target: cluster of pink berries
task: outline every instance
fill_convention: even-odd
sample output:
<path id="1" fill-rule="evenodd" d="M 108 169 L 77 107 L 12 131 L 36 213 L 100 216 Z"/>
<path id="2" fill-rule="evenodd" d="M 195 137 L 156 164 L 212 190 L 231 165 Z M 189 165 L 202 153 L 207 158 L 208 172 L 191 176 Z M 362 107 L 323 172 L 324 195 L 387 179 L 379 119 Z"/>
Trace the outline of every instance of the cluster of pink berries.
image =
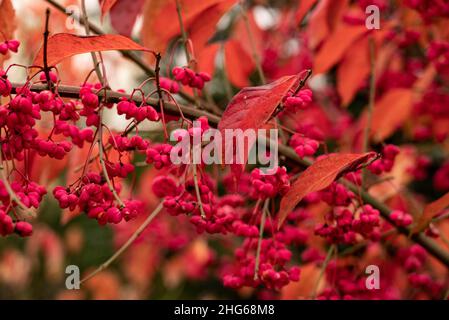
<path id="1" fill-rule="evenodd" d="M 412 224 L 413 222 L 413 218 L 411 215 L 400 210 L 394 210 L 390 213 L 390 217 L 394 222 L 397 226 L 406 227 Z"/>
<path id="2" fill-rule="evenodd" d="M 74 125 L 73 125 L 61 120 L 56 120 L 54 127 L 54 134 L 61 134 L 66 137 L 70 137 L 72 142 L 80 148 L 82 148 L 85 142 L 93 143 L 94 137 L 94 131 L 90 128 L 81 129 Z M 67 152 L 71 150 L 69 149 Z"/>
<path id="3" fill-rule="evenodd" d="M 179 92 L 179 85 L 177 82 L 165 77 L 161 77 L 160 80 L 160 87 L 170 92 L 170 93 L 174 93 L 174 94 Z"/>
<path id="4" fill-rule="evenodd" d="M 327 188 L 319 192 L 319 197 L 320 195 L 321 200 L 332 206 L 349 206 L 355 197 L 354 193 L 341 184 L 336 182 L 334 182 Z"/>
<path id="5" fill-rule="evenodd" d="M 449 191 L 449 162 L 445 162 L 436 172 L 433 178 L 433 185 L 437 191 L 445 192 Z"/>
<path id="6" fill-rule="evenodd" d="M 43 197 L 47 192 L 45 188 L 41 186 L 34 182 L 22 184 L 16 181 L 11 183 L 11 188 L 19 199 L 22 204 L 29 208 L 33 207 L 38 208 L 41 201 Z M 3 182 L 0 180 L 0 200 L 4 203 L 8 203 L 11 201 L 10 196 Z"/>
<path id="7" fill-rule="evenodd" d="M 3 236 L 7 236 L 13 233 L 15 233 L 22 237 L 27 237 L 32 235 L 33 229 L 32 225 L 29 223 L 25 221 L 21 221 L 13 222 L 12 218 L 8 215 L 2 210 L 0 210 L 0 235 Z"/>
<path id="8" fill-rule="evenodd" d="M 131 173 L 135 170 L 134 165 L 133 165 L 129 163 L 121 163 L 123 162 L 116 163 L 112 163 L 108 161 L 106 161 L 106 169 L 109 176 L 110 177 L 116 177 L 125 178 Z"/>
<path id="9" fill-rule="evenodd" d="M 328 265 L 325 272 L 327 281 L 331 286 L 324 289 L 317 297 L 318 300 L 355 300 L 353 299 L 362 300 L 382 299 L 380 300 L 398 299 L 398 297 L 393 290 L 389 290 L 390 286 L 396 287 L 398 283 L 389 283 L 391 280 L 387 277 L 380 277 L 380 288 L 375 290 L 368 290 L 366 284 L 366 278 L 363 274 L 362 268 L 366 268 L 366 266 L 359 267 L 351 263 L 349 264 L 339 263 L 334 260 L 331 260 Z M 388 270 L 388 265 L 380 265 L 381 270 Z"/>
<path id="10" fill-rule="evenodd" d="M 286 110 L 293 112 L 297 112 L 298 110 L 302 110 L 307 108 L 310 104 L 312 101 L 312 91 L 309 89 L 302 89 L 296 94 L 290 94 L 283 98 L 283 105 Z"/>
<path id="11" fill-rule="evenodd" d="M 398 147 L 394 145 L 388 144 L 383 147 L 381 154 L 381 158 L 375 161 L 368 166 L 368 169 L 374 174 L 378 175 L 384 172 L 390 172 L 393 167 L 396 156 L 398 155 L 400 151 Z"/>
<path id="12" fill-rule="evenodd" d="M 0 54 L 5 55 L 10 51 L 17 54 L 20 43 L 18 40 L 7 40 L 2 43 L 0 43 Z"/>
<path id="13" fill-rule="evenodd" d="M 428 59 L 434 62 L 436 69 L 443 74 L 447 74 L 449 71 L 449 42 L 432 42 L 429 47 L 427 54 Z M 449 13 L 449 4 L 448 6 L 448 15 Z"/>
<path id="14" fill-rule="evenodd" d="M 192 88 L 196 88 L 201 90 L 204 87 L 205 83 L 210 81 L 211 79 L 210 75 L 204 72 L 195 73 L 194 71 L 186 67 L 173 67 L 172 73 L 175 78 L 175 80 L 180 82 L 184 85 L 188 85 Z"/>
<path id="15" fill-rule="evenodd" d="M 263 200 L 267 198 L 272 198 L 279 194 L 283 195 L 287 192 L 290 187 L 290 183 L 286 168 L 284 167 L 278 167 L 276 173 L 271 175 L 264 175 L 259 168 L 254 169 L 251 173 L 251 183 L 252 187 L 250 192 L 250 196 L 254 199 L 259 199 Z"/>
<path id="16" fill-rule="evenodd" d="M 12 88 L 12 86 L 10 82 L 7 77 L 7 75 L 4 70 L 1 70 L 0 68 L 0 96 L 6 97 L 10 95 Z"/>
<path id="17" fill-rule="evenodd" d="M 320 145 L 320 141 L 323 141 L 324 137 L 323 133 L 314 125 L 310 123 L 300 125 L 296 130 L 296 133 L 292 135 L 290 139 L 289 144 L 295 151 L 298 156 L 302 158 L 309 156 L 313 156 L 317 151 Z"/>
<path id="18" fill-rule="evenodd" d="M 79 114 L 82 116 L 86 117 L 86 126 L 93 126 L 98 127 L 100 119 L 98 112 L 98 109 L 100 105 L 99 97 L 95 94 L 94 90 L 100 90 L 102 85 L 98 84 L 93 85 L 86 82 L 80 89 L 80 97 L 83 107 Z"/>
<path id="19" fill-rule="evenodd" d="M 112 193 L 104 179 L 101 175 L 93 172 L 89 172 L 83 177 L 79 186 L 73 190 L 67 188 L 62 186 L 58 186 L 52 191 L 61 208 L 67 208 L 72 211 L 77 207 L 89 217 L 97 220 L 100 225 L 104 225 L 107 223 L 111 223 L 115 224 L 120 223 L 123 219 L 127 221 L 136 217 L 143 205 L 138 201 L 134 200 L 126 201 L 124 207 L 120 208 L 114 205 L 114 198 Z M 116 186 L 115 190 L 118 194 L 120 189 Z"/>
<path id="20" fill-rule="evenodd" d="M 287 268 L 286 264 L 292 259 L 292 252 L 286 248 L 284 244 L 272 239 L 262 239 L 259 260 L 259 266 L 257 270 L 257 274 L 255 274 L 256 266 L 256 261 L 254 253 L 258 243 L 256 239 L 246 239 L 241 248 L 237 249 L 235 253 L 235 265 L 228 266 L 229 271 L 225 270 L 223 277 L 223 282 L 225 286 L 236 289 L 245 286 L 256 287 L 262 284 L 269 289 L 279 290 L 288 284 L 292 281 L 299 281 L 300 273 L 300 269 L 296 267 Z"/>
<path id="21" fill-rule="evenodd" d="M 125 98 L 121 98 L 123 99 L 117 105 L 117 111 L 119 115 L 125 115 L 127 120 L 128 119 L 134 118 L 138 123 L 146 119 L 150 121 L 159 121 L 159 115 L 157 111 L 152 107 L 148 105 L 142 105 L 138 107 L 133 101 L 130 101 Z"/>
<path id="22" fill-rule="evenodd" d="M 110 136 L 109 141 L 110 144 L 120 152 L 128 151 L 144 151 L 148 148 L 150 144 L 149 142 L 138 135 L 133 136 L 130 138 L 127 137 L 122 135 L 116 135 L 114 136 Z"/>
<path id="23" fill-rule="evenodd" d="M 446 1 L 423 0 L 405 0 L 404 3 L 407 6 L 413 9 L 418 11 L 425 22 L 429 23 L 434 19 L 438 17 L 449 17 L 449 5 Z"/>
<path id="24" fill-rule="evenodd" d="M 12 218 L 7 213 L 7 208 L 5 204 L 10 203 L 10 207 L 18 205 L 10 197 L 10 195 L 3 182 L 0 180 L 0 200 L 4 205 L 0 207 L 0 236 L 6 236 L 12 234 L 14 232 L 23 237 L 30 236 L 33 230 L 32 225 L 25 221 L 18 221 L 14 222 Z M 29 208 L 38 208 L 40 203 L 47 192 L 45 188 L 33 182 L 21 184 L 15 181 L 11 184 L 11 188 L 22 204 Z"/>
<path id="25" fill-rule="evenodd" d="M 408 279 L 411 285 L 415 288 L 419 290 L 427 291 L 432 297 L 439 298 L 441 295 L 443 287 L 444 288 L 442 284 L 434 281 L 430 275 L 422 272 L 422 270 L 427 260 L 427 252 L 420 246 L 415 244 L 408 248 L 400 249 L 398 253 L 398 257 L 405 270 L 408 274 Z"/>
<path id="26" fill-rule="evenodd" d="M 34 141 L 34 148 L 40 156 L 48 156 L 60 160 L 64 158 L 68 152 L 70 152 L 72 148 L 72 144 L 68 141 L 62 141 L 58 143 L 53 142 L 53 141 L 36 138 Z"/>
<path id="27" fill-rule="evenodd" d="M 355 216 L 354 212 L 347 208 L 341 207 L 336 207 L 328 214 L 326 216 L 327 223 L 317 225 L 314 233 L 320 236 L 326 238 L 329 243 L 342 244 L 355 244 L 357 241 L 357 233 L 361 235 L 364 238 L 376 241 L 379 239 L 380 234 L 378 226 L 380 225 L 379 211 L 373 208 L 369 205 L 364 205 L 360 211 L 358 220 Z"/>
<path id="28" fill-rule="evenodd" d="M 8 159 L 14 158 L 19 160 L 23 159 L 25 149 L 29 149 L 35 146 L 34 140 L 38 136 L 38 132 L 34 127 L 36 124 L 36 120 L 41 118 L 39 106 L 33 103 L 28 90 L 22 89 L 20 94 L 16 95 L 9 103 L 0 107 L 0 128 L 4 128 L 9 134 L 9 136 L 5 136 L 1 141 L 4 157 Z"/>
<path id="29" fill-rule="evenodd" d="M 150 164 L 154 164 L 155 169 L 161 169 L 165 167 L 169 167 L 171 165 L 170 154 L 171 150 L 172 152 L 172 146 L 169 144 L 155 144 L 157 145 L 152 145 L 146 149 L 146 162 Z"/>
<path id="30" fill-rule="evenodd" d="M 428 170 L 432 162 L 430 158 L 425 155 L 420 155 L 416 160 L 416 161 L 413 167 L 409 168 L 408 172 L 413 175 L 414 179 L 418 181 L 421 181 L 426 179 L 428 175 Z"/>

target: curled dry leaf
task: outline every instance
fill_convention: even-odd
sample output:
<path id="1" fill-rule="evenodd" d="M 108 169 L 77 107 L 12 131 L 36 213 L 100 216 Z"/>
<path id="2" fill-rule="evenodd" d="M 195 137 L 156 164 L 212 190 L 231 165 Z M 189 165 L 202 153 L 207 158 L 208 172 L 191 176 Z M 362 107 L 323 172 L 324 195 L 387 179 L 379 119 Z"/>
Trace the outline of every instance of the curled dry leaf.
<path id="1" fill-rule="evenodd" d="M 292 185 L 286 195 L 281 199 L 280 208 L 278 216 L 279 221 L 277 226 L 281 226 L 288 215 L 307 194 L 324 189 L 330 185 L 335 180 L 342 175 L 349 172 L 357 169 L 376 155 L 373 151 L 368 153 L 358 154 L 332 154 L 323 159 L 317 161 L 305 170 Z"/>
<path id="2" fill-rule="evenodd" d="M 58 33 L 48 38 L 47 57 L 48 66 L 53 66 L 65 59 L 78 54 L 101 51 L 120 50 L 129 50 L 152 51 L 140 45 L 127 37 L 119 35 L 113 35 L 81 36 L 65 33 Z M 43 48 L 42 46 L 33 62 L 34 65 L 41 66 L 43 65 Z"/>

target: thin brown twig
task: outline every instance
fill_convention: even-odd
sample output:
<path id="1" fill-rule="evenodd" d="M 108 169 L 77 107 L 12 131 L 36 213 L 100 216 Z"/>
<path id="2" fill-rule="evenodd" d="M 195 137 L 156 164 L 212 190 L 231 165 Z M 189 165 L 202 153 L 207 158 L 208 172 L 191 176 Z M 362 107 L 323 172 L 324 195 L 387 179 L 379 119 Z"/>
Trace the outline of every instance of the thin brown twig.
<path id="1" fill-rule="evenodd" d="M 259 230 L 259 237 L 256 251 L 255 264 L 254 276 L 254 280 L 258 280 L 258 275 L 260 264 L 260 259 L 261 247 L 263 236 L 266 221 L 266 217 L 268 209 L 269 203 L 269 198 L 267 198 L 264 203 Z"/>
<path id="2" fill-rule="evenodd" d="M 206 219 L 206 215 L 204 211 L 203 202 L 202 204 L 200 189 L 199 191 L 197 168 L 195 162 L 193 165 L 193 175 L 194 185 L 198 203 L 199 209 L 201 214 L 201 218 Z"/>
<path id="3" fill-rule="evenodd" d="M 113 262 L 136 240 L 152 221 L 160 212 L 163 207 L 162 201 L 154 210 L 139 227 L 123 245 L 106 261 L 102 264 L 95 270 L 79 282 L 82 284 L 92 278 L 97 274 L 105 269 Z"/>
<path id="4" fill-rule="evenodd" d="M 376 85 L 375 62 L 375 43 L 373 37 L 369 37 L 369 42 L 370 67 L 370 80 L 369 97 L 369 101 L 365 129 L 363 141 L 362 152 L 367 152 L 369 145 L 371 132 L 372 114 L 374 109 L 376 90 Z M 366 169 L 362 169 L 362 189 L 363 187 L 366 176 Z"/>
<path id="5" fill-rule="evenodd" d="M 257 52 L 254 36 L 252 32 L 251 27 L 248 16 L 247 11 L 244 0 L 241 0 L 239 5 L 244 22 L 245 28 L 248 36 L 253 58 L 256 65 L 256 67 L 261 83 L 264 84 L 266 83 L 265 76 L 262 68 L 260 55 Z"/>
<path id="6" fill-rule="evenodd" d="M 48 7 L 46 10 L 45 29 L 43 35 L 44 39 L 43 50 L 43 56 L 44 72 L 46 77 L 48 89 L 53 91 L 51 78 L 50 77 L 50 70 L 48 64 L 48 46 L 49 28 L 50 10 Z"/>

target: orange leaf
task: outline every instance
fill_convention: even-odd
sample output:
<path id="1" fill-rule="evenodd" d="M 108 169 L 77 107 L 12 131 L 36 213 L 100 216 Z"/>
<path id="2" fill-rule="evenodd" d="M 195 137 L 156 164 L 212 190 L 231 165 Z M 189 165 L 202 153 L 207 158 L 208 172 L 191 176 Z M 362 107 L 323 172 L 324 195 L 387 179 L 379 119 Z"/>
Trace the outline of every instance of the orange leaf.
<path id="1" fill-rule="evenodd" d="M 254 64 L 250 56 L 243 50 L 242 46 L 239 41 L 233 40 L 229 40 L 225 46 L 225 61 L 226 75 L 231 83 L 235 86 L 240 87 L 244 87 L 249 85 L 249 76 L 254 68 Z"/>
<path id="2" fill-rule="evenodd" d="M 430 203 L 425 206 L 423 213 L 418 221 L 417 225 L 413 228 L 413 233 L 418 233 L 424 230 L 429 224 L 434 217 L 441 212 L 446 208 L 449 206 L 449 192 L 448 192 L 440 198 L 435 201 Z"/>
<path id="3" fill-rule="evenodd" d="M 370 71 L 369 46 L 367 37 L 363 37 L 355 42 L 348 50 L 345 57 L 338 67 L 337 76 L 337 89 L 342 101 L 342 105 L 345 106 L 349 104 L 367 76 L 369 75 Z"/>
<path id="4" fill-rule="evenodd" d="M 301 24 L 302 21 L 305 16 L 317 1 L 318 0 L 303 0 L 299 2 L 298 8 L 295 14 L 295 18 L 296 22 L 298 25 Z"/>
<path id="5" fill-rule="evenodd" d="M 118 0 L 100 0 L 101 12 L 101 17 L 103 18 L 111 9 L 117 1 Z"/>
<path id="6" fill-rule="evenodd" d="M 11 0 L 4 0 L 0 2 L 0 29 L 6 39 L 12 39 L 14 32 L 16 28 L 15 17 L 15 11 L 11 2 Z M 6 56 L 0 54 L 0 67 L 1 67 Z"/>
<path id="7" fill-rule="evenodd" d="M 436 72 L 433 66 L 429 66 L 424 72 L 416 81 L 412 89 L 408 89 L 400 88 L 391 90 L 384 94 L 380 100 L 376 102 L 373 114 L 371 128 L 371 133 L 376 141 L 382 141 L 389 136 L 408 119 L 411 113 L 414 100 L 419 100 L 425 90 L 432 82 L 435 76 Z"/>
<path id="8" fill-rule="evenodd" d="M 281 200 L 279 214 L 279 222 L 278 224 L 280 227 L 288 215 L 307 194 L 324 189 L 340 176 L 348 172 L 356 170 L 361 165 L 374 156 L 373 152 L 360 154 L 333 154 L 321 160 L 318 160 L 305 170 L 292 185 L 288 192 Z"/>
<path id="9" fill-rule="evenodd" d="M 311 15 L 307 29 L 310 30 L 309 39 L 310 37 L 310 47 L 313 49 L 317 47 L 329 34 L 335 27 L 336 23 L 340 21 L 342 13 L 346 10 L 349 0 L 322 0 L 318 2 L 316 7 L 313 11 Z"/>
<path id="10" fill-rule="evenodd" d="M 48 53 L 47 60 L 49 66 L 53 66 L 65 59 L 73 56 L 79 54 L 97 51 L 124 50 L 129 50 L 152 51 L 136 43 L 132 40 L 124 36 L 118 35 L 79 36 L 66 33 L 59 33 L 48 38 Z M 33 65 L 43 66 L 43 48 L 41 47 L 34 61 Z"/>
<path id="11" fill-rule="evenodd" d="M 180 26 L 177 18 L 176 1 L 158 0 L 151 0 L 146 3 L 144 11 L 144 20 L 142 30 L 142 37 L 144 45 L 153 48 L 155 51 L 164 52 L 171 40 L 180 34 Z M 200 17 L 202 13 L 214 6 L 220 6 L 236 1 L 224 0 L 207 0 L 203 1 L 191 0 L 185 0 L 181 2 L 181 12 L 184 26 L 190 37 L 193 37 L 189 30 L 193 23 L 205 23 L 208 25 L 212 22 L 218 23 L 218 18 L 209 20 L 204 16 Z M 209 36 L 207 41 L 215 29 L 208 28 Z"/>
<path id="12" fill-rule="evenodd" d="M 357 25 L 350 25 L 343 22 L 338 25 L 336 30 L 325 40 L 320 50 L 315 57 L 314 64 L 314 70 L 316 74 L 325 73 L 344 57 L 344 55 L 355 41 L 368 31 L 365 26 Z M 353 56 L 359 53 L 353 52 Z"/>
<path id="13" fill-rule="evenodd" d="M 412 109 L 413 93 L 411 89 L 397 88 L 398 89 L 393 89 L 384 94 L 380 100 L 376 102 L 373 112 L 371 127 L 371 133 L 376 141 L 381 141 L 390 136 L 396 129 L 402 125 L 404 121 L 408 118 Z"/>

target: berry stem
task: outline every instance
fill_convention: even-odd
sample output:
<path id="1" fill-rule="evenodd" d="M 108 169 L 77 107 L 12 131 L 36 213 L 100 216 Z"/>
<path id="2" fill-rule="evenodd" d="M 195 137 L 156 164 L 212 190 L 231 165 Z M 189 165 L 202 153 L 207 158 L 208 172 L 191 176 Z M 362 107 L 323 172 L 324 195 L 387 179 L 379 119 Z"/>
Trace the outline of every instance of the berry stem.
<path id="1" fill-rule="evenodd" d="M 201 194 L 199 188 L 198 181 L 196 164 L 193 164 L 193 177 L 196 195 L 197 196 L 198 204 L 200 210 L 201 216 L 204 219 L 206 219 L 206 214 L 205 214 L 201 198 Z"/>
<path id="2" fill-rule="evenodd" d="M 104 149 L 102 140 L 103 134 L 102 135 L 103 129 L 102 131 L 103 126 L 101 121 L 102 117 L 101 115 L 102 113 L 102 109 L 100 109 L 99 113 L 99 117 L 100 121 L 98 129 L 98 137 L 97 137 L 99 152 L 99 158 L 104 176 L 107 184 L 110 191 L 121 208 L 125 208 L 125 205 L 118 195 L 110 178 L 109 177 L 106 166 L 104 156 Z"/>
<path id="3" fill-rule="evenodd" d="M 52 84 L 50 77 L 50 70 L 48 64 L 48 44 L 49 30 L 49 26 L 50 10 L 48 7 L 46 10 L 45 29 L 43 35 L 44 39 L 43 50 L 43 56 L 44 72 L 46 77 L 48 89 L 53 91 Z"/>
<path id="4" fill-rule="evenodd" d="M 314 289 L 313 289 L 311 298 L 314 300 L 316 299 L 317 294 L 319 285 L 321 281 L 325 271 L 335 249 L 335 245 L 332 245 L 328 250 L 326 257 L 321 268 L 319 276 L 315 284 Z"/>
<path id="5" fill-rule="evenodd" d="M 247 11 L 244 0 L 241 0 L 239 5 L 242 16 L 247 34 L 249 39 L 251 49 L 253 58 L 256 65 L 256 67 L 261 84 L 265 84 L 266 82 L 265 76 L 262 68 L 260 55 L 258 54 L 254 38 L 248 16 Z"/>
<path id="6" fill-rule="evenodd" d="M 269 202 L 270 198 L 267 198 L 264 203 L 259 230 L 259 235 L 257 247 L 256 252 L 255 265 L 254 276 L 254 280 L 258 280 L 258 274 L 260 263 L 260 259 L 261 247 L 263 236 L 266 220 L 267 211 L 268 211 Z"/>
<path id="7" fill-rule="evenodd" d="M 99 67 L 99 63 L 95 52 L 91 52 L 91 55 L 94 66 L 95 72 L 97 76 L 99 81 L 101 82 L 104 87 L 105 85 L 104 76 L 102 75 Z M 90 30 L 87 13 L 85 4 L 85 0 L 81 0 L 81 6 L 82 14 L 83 24 L 85 28 L 85 32 L 87 36 L 90 34 Z M 100 125 L 101 127 L 101 122 Z"/>
<path id="8" fill-rule="evenodd" d="M 176 0 L 176 7 L 181 33 L 182 40 L 184 48 L 187 61 L 187 64 L 189 64 L 191 59 L 190 54 L 187 43 L 188 42 L 188 38 L 187 33 L 185 29 L 182 17 L 182 9 L 179 0 Z"/>
<path id="9" fill-rule="evenodd" d="M 372 115 L 374 107 L 375 102 L 376 86 L 375 63 L 375 43 L 372 35 L 369 39 L 370 66 L 370 79 L 369 100 L 367 113 L 367 117 L 362 148 L 362 152 L 367 152 L 369 146 L 371 130 Z M 361 184 L 363 188 L 367 172 L 365 168 L 362 171 L 362 182 Z"/>
<path id="10" fill-rule="evenodd" d="M 87 281 L 92 278 L 97 274 L 105 269 L 121 255 L 125 251 L 129 248 L 132 243 L 136 240 L 152 221 L 160 212 L 163 208 L 162 201 L 139 227 L 123 245 L 106 261 L 102 264 L 95 270 L 83 279 L 81 280 L 81 284 Z"/>

